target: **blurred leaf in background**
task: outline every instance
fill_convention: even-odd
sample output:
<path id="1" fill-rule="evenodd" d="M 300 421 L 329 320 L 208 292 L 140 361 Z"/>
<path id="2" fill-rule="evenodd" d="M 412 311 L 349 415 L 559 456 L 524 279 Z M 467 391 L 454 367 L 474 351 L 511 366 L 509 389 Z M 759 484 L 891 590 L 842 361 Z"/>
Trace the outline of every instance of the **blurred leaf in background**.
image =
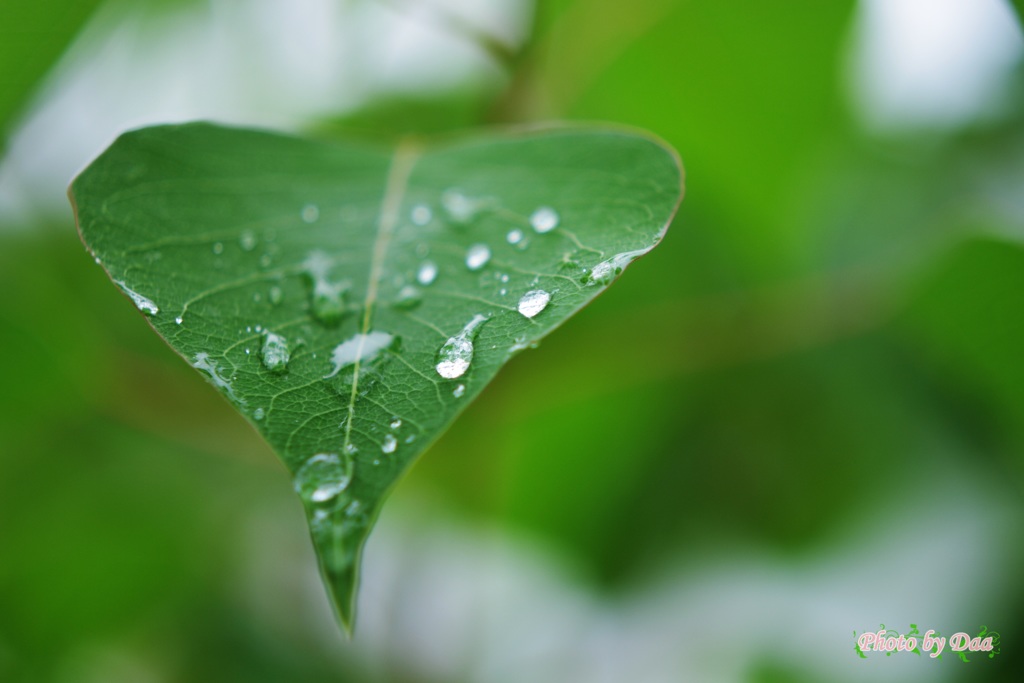
<path id="1" fill-rule="evenodd" d="M 104 8 L 56 67 L 19 120 L 0 168 L 0 337 L 7 364 L 0 416 L 0 679 L 17 681 L 216 681 L 1010 680 L 1022 661 L 1008 634 L 1021 630 L 1022 426 L 1020 335 L 1024 173 L 1022 39 L 1010 2 L 992 0 L 730 3 L 690 1 L 500 3 L 487 10 L 464 3 L 301 2 L 283 8 L 225 1 Z M 515 358 L 400 485 L 367 552 L 361 631 L 349 646 L 339 645 L 288 479 L 267 449 L 183 362 L 162 346 L 78 246 L 62 192 L 73 173 L 129 126 L 205 117 L 239 124 L 375 134 L 554 118 L 603 119 L 650 128 L 680 150 L 688 171 L 688 200 L 660 248 L 535 351 Z M 857 658 L 850 634 L 881 624 L 954 632 L 988 625 L 1007 639 L 994 659 L 923 661 L 915 656 Z M 511 48 L 503 58 L 478 42 L 481 31 Z M 438 6 L 466 21 L 438 21 Z"/>

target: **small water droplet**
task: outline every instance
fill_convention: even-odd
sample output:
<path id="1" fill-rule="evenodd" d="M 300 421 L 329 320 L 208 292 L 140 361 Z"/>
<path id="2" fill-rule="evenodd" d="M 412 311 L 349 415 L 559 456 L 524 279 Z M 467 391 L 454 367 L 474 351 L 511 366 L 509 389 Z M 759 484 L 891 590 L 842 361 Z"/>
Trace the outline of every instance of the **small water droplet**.
<path id="1" fill-rule="evenodd" d="M 489 319 L 483 315 L 478 314 L 455 336 L 448 339 L 439 350 L 435 369 L 440 376 L 447 379 L 454 379 L 462 376 L 469 368 L 472 361 L 474 350 L 473 342 L 481 326 Z"/>
<path id="2" fill-rule="evenodd" d="M 242 232 L 239 239 L 242 249 L 246 251 L 251 251 L 255 248 L 257 241 L 253 231 L 247 230 Z"/>
<path id="3" fill-rule="evenodd" d="M 177 325 L 181 325 L 183 322 L 183 317 L 181 316 L 179 316 L 175 318 L 175 322 Z"/>
<path id="4" fill-rule="evenodd" d="M 448 189 L 442 195 L 441 202 L 443 207 L 450 218 L 456 223 L 465 224 L 472 220 L 476 215 L 479 203 L 469 198 L 459 190 L 455 189 Z"/>
<path id="5" fill-rule="evenodd" d="M 101 261 L 99 257 L 98 256 L 94 256 L 94 261 L 96 265 L 101 265 Z"/>
<path id="6" fill-rule="evenodd" d="M 414 224 L 420 226 L 425 226 L 432 220 L 432 213 L 429 207 L 424 204 L 416 204 L 411 211 L 411 219 Z"/>
<path id="7" fill-rule="evenodd" d="M 454 388 L 453 393 L 453 397 L 459 398 L 463 396 L 466 388 L 464 384 L 459 384 Z"/>
<path id="8" fill-rule="evenodd" d="M 506 234 L 506 239 L 509 244 L 515 245 L 521 242 L 524 238 L 524 234 L 522 230 L 518 229 L 513 229 Z"/>
<path id="9" fill-rule="evenodd" d="M 527 318 L 532 318 L 544 310 L 550 301 L 551 295 L 547 292 L 543 290 L 532 290 L 525 293 L 521 298 L 518 304 L 518 311 Z"/>
<path id="10" fill-rule="evenodd" d="M 384 332 L 372 331 L 366 334 L 358 334 L 336 346 L 333 351 L 331 361 L 334 366 L 333 370 L 322 379 L 328 379 L 337 375 L 343 368 L 353 365 L 358 361 L 365 364 L 373 361 L 382 351 L 390 346 L 396 338 L 392 335 Z"/>
<path id="11" fill-rule="evenodd" d="M 239 404 L 244 405 L 245 401 L 236 396 L 229 380 L 225 378 L 221 375 L 219 367 L 211 360 L 208 353 L 204 352 L 199 352 L 194 357 L 192 364 L 193 367 L 207 374 L 213 384 L 224 391 L 230 399 Z"/>
<path id="12" fill-rule="evenodd" d="M 303 207 L 301 214 L 302 220 L 308 224 L 312 224 L 318 220 L 320 214 L 319 209 L 315 204 L 308 204 Z"/>
<path id="13" fill-rule="evenodd" d="M 265 415 L 265 410 L 261 407 L 259 407 L 254 410 L 253 414 L 253 418 L 258 421 L 262 420 Z"/>
<path id="14" fill-rule="evenodd" d="M 472 271 L 477 271 L 484 267 L 491 258 L 491 252 L 489 248 L 486 244 L 478 243 L 471 246 L 467 252 L 466 259 L 466 265 Z"/>
<path id="15" fill-rule="evenodd" d="M 358 448 L 352 443 L 348 443 L 344 445 L 343 450 L 347 455 L 353 455 L 358 452 Z"/>
<path id="16" fill-rule="evenodd" d="M 159 313 L 159 307 L 150 299 L 132 290 L 123 281 L 117 280 L 115 282 L 132 301 L 138 309 L 147 315 L 152 316 Z"/>
<path id="17" fill-rule="evenodd" d="M 263 364 L 268 370 L 277 374 L 284 373 L 287 369 L 287 365 L 290 359 L 290 354 L 287 339 L 266 329 L 263 334 L 264 339 L 260 352 L 260 356 Z"/>
<path id="18" fill-rule="evenodd" d="M 416 440 L 416 436 L 415 434 L 411 434 L 405 439 L 404 443 L 409 444 Z"/>
<path id="19" fill-rule="evenodd" d="M 294 475 L 294 488 L 305 500 L 315 503 L 321 503 L 326 502 L 334 498 L 348 487 L 352 477 L 352 462 L 350 458 L 341 459 L 338 454 L 330 453 L 323 453 L 311 456 Z"/>
<path id="20" fill-rule="evenodd" d="M 398 429 L 403 425 L 402 420 L 396 417 L 391 421 L 390 426 L 393 429 Z"/>
<path id="21" fill-rule="evenodd" d="M 416 278 L 419 283 L 424 286 L 428 286 L 434 282 L 438 274 L 438 269 L 435 263 L 431 261 L 424 261 L 418 269 Z"/>
<path id="22" fill-rule="evenodd" d="M 283 298 L 283 293 L 281 288 L 277 286 L 272 286 L 269 291 L 268 297 L 270 302 L 275 305 L 280 304 Z"/>
<path id="23" fill-rule="evenodd" d="M 328 277 L 330 270 L 334 266 L 334 261 L 322 251 L 316 250 L 309 254 L 303 264 L 304 271 L 311 288 L 310 292 L 312 313 L 319 321 L 329 324 L 337 322 L 349 311 L 345 301 L 345 295 L 350 287 L 350 283 L 346 281 L 331 281 Z"/>
<path id="24" fill-rule="evenodd" d="M 397 441 L 396 437 L 392 434 L 387 434 L 384 438 L 381 448 L 383 453 L 388 454 L 395 452 L 397 445 Z"/>
<path id="25" fill-rule="evenodd" d="M 354 517 L 358 515 L 362 512 L 362 506 L 361 502 L 357 500 L 353 500 L 345 509 L 344 512 L 347 517 Z"/>
<path id="26" fill-rule="evenodd" d="M 584 277 L 584 281 L 587 285 L 600 284 L 606 284 L 612 281 L 630 262 L 643 255 L 647 250 L 640 250 L 628 251 L 616 255 L 594 266 L 588 275 Z"/>
<path id="27" fill-rule="evenodd" d="M 410 310 L 419 306 L 422 302 L 422 295 L 419 289 L 411 285 L 406 285 L 400 289 L 393 304 L 394 307 L 405 310 Z"/>
<path id="28" fill-rule="evenodd" d="M 507 294 L 507 289 L 505 288 L 501 288 L 499 291 L 500 296 L 506 296 Z"/>
<path id="29" fill-rule="evenodd" d="M 218 242 L 212 245 L 212 250 L 215 255 L 219 255 L 223 253 L 224 247 L 222 243 Z"/>
<path id="30" fill-rule="evenodd" d="M 550 207 L 542 206 L 535 210 L 530 218 L 531 225 L 536 232 L 541 234 L 549 232 L 555 229 L 559 223 L 559 216 L 555 210 Z"/>
<path id="31" fill-rule="evenodd" d="M 272 257 L 270 253 L 265 253 L 260 257 L 259 262 L 260 266 L 265 268 L 269 267 L 272 263 Z"/>

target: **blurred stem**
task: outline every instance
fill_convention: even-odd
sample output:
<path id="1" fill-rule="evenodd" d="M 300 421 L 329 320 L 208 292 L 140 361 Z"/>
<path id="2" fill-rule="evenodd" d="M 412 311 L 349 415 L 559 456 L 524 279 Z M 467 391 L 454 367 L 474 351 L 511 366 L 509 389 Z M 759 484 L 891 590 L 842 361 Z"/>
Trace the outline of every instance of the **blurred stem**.
<path id="1" fill-rule="evenodd" d="M 542 30 L 542 1 L 538 3 L 534 20 L 535 36 L 521 55 L 510 85 L 492 108 L 488 118 L 492 122 L 524 122 L 563 117 L 606 69 L 631 45 L 649 31 L 679 5 L 675 0 L 648 0 L 638 3 L 623 3 L 618 0 L 578 0 L 551 22 L 546 30 Z"/>

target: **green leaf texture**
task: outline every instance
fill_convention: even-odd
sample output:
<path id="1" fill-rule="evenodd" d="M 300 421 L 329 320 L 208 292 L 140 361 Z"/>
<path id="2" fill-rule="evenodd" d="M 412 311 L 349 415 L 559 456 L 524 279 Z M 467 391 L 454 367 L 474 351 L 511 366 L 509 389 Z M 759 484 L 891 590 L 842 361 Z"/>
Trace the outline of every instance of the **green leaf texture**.
<path id="1" fill-rule="evenodd" d="M 633 260 L 653 248 L 663 235 L 682 196 L 682 169 L 672 149 L 634 130 L 556 127 L 488 133 L 431 142 L 410 139 L 390 148 L 357 142 L 323 142 L 199 123 L 141 129 L 122 136 L 73 181 L 70 191 L 83 241 L 96 259 L 166 341 L 213 384 L 265 437 L 290 471 L 305 507 L 321 568 L 342 623 L 351 630 L 361 550 L 386 495 L 403 473 L 487 384 L 510 357 L 532 345 L 600 293 Z M 595 368 L 595 372 L 629 372 L 629 349 L 622 349 L 621 368 Z"/>

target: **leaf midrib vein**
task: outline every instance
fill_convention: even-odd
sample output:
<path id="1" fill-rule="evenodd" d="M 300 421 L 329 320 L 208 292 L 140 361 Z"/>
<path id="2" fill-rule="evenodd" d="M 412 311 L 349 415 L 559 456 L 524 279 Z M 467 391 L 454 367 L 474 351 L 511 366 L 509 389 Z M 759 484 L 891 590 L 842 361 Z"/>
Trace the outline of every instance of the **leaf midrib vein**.
<path id="1" fill-rule="evenodd" d="M 382 279 L 384 262 L 388 248 L 398 222 L 399 211 L 412 169 L 419 155 L 418 147 L 413 141 L 406 139 L 399 143 L 392 157 L 388 172 L 384 195 L 382 199 L 364 304 L 364 311 L 354 363 L 352 387 L 348 404 L 343 448 L 346 453 L 350 452 L 352 428 L 365 340 L 372 322 L 373 308 L 377 301 L 379 285 Z"/>

